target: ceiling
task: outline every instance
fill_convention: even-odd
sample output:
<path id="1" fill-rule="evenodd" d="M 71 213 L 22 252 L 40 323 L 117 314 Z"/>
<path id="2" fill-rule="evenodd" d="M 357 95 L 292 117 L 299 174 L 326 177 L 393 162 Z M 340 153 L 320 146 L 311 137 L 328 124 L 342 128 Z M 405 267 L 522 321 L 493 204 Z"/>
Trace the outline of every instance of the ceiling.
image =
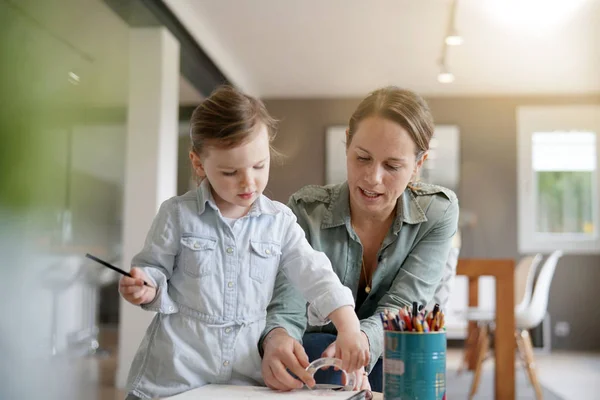
<path id="1" fill-rule="evenodd" d="M 600 93 L 600 0 L 461 0 L 457 6 L 456 26 L 465 41 L 462 46 L 449 48 L 447 62 L 456 79 L 451 85 L 437 82 L 438 64 L 449 16 L 449 2 L 445 0 L 302 0 L 292 1 L 270 0 L 164 0 L 218 66 L 233 83 L 252 94 L 263 97 L 359 97 L 379 86 L 393 84 L 406 87 L 428 96 Z"/>
<path id="2" fill-rule="evenodd" d="M 18 2 L 7 3 L 5 10 L 9 12 L 14 24 L 10 32 L 16 42 L 25 52 L 29 51 L 34 59 L 43 62 L 45 74 L 44 85 L 56 87 L 56 93 L 63 93 L 71 87 L 67 75 L 73 71 L 80 79 L 77 88 L 77 104 L 89 107 L 122 107 L 128 103 L 129 52 L 129 26 L 105 4 L 99 0 L 58 0 L 51 2 L 40 2 L 36 0 L 22 0 Z M 181 105 L 197 104 L 202 98 L 198 91 L 184 77 L 179 78 L 179 101 Z"/>

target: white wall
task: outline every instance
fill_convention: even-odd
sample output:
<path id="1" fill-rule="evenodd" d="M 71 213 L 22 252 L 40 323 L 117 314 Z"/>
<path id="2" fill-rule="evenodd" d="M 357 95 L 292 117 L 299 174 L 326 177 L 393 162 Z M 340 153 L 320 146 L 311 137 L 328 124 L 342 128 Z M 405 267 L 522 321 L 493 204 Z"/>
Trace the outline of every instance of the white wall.
<path id="1" fill-rule="evenodd" d="M 179 58 L 179 44 L 166 28 L 137 28 L 130 31 L 130 71 L 125 178 L 123 238 L 123 258 L 127 264 L 141 248 L 152 221 L 161 203 L 176 194 L 177 168 L 178 122 Z M 119 362 L 116 380 L 117 387 L 124 387 L 131 362 L 148 325 L 152 317 L 152 313 L 146 312 L 121 300 L 119 332 Z"/>

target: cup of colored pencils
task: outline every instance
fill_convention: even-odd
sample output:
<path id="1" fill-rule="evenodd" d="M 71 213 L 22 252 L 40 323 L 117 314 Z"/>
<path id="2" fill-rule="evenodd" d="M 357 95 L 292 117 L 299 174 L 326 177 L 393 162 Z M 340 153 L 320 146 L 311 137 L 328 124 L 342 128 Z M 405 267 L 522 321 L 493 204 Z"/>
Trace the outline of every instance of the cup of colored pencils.
<path id="1" fill-rule="evenodd" d="M 446 335 L 444 325 L 444 315 L 437 303 L 431 311 L 425 310 L 415 302 L 411 307 L 404 307 L 394 312 L 387 310 L 380 314 L 384 330 L 384 362 L 383 366 L 384 378 L 384 399 L 388 400 L 397 399 L 421 399 L 446 400 Z"/>
<path id="2" fill-rule="evenodd" d="M 411 307 L 406 306 L 398 310 L 396 313 L 386 310 L 380 314 L 383 325 L 385 331 L 410 332 L 424 333 L 445 331 L 444 324 L 445 322 L 443 313 L 437 303 L 431 311 L 423 310 L 415 301 Z"/>

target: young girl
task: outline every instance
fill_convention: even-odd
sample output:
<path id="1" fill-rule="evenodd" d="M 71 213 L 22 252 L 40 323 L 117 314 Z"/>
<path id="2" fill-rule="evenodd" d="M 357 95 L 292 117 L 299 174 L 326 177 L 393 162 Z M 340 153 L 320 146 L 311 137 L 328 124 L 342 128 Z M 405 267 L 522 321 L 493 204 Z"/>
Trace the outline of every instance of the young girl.
<path id="1" fill-rule="evenodd" d="M 354 301 L 351 291 L 342 285 L 325 255 L 312 249 L 294 215 L 287 207 L 262 195 L 268 181 L 270 158 L 270 144 L 275 135 L 274 122 L 260 101 L 229 87 L 221 87 L 195 109 L 190 122 L 192 145 L 190 156 L 195 173 L 203 179 L 198 189 L 164 202 L 154 220 L 143 249 L 132 261 L 132 278 L 122 277 L 119 290 L 126 300 L 145 309 L 157 312 L 133 361 L 128 380 L 129 399 L 171 396 L 210 383 L 263 384 L 257 343 L 265 326 L 266 310 L 272 296 L 276 275 L 281 270 L 309 302 L 308 311 L 309 323 L 322 325 L 332 321 L 338 330 L 336 357 L 341 358 L 346 371 L 352 372 L 368 363 L 368 349 L 362 345 L 359 321 L 354 312 Z"/>

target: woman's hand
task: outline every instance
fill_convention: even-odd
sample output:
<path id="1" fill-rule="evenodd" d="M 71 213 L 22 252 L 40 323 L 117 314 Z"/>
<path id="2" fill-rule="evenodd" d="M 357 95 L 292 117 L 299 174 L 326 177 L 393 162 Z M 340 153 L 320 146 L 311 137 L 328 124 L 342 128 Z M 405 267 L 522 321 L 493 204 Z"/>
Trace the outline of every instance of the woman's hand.
<path id="1" fill-rule="evenodd" d="M 157 289 L 153 287 L 145 286 L 144 281 L 148 282 L 149 280 L 147 275 L 139 268 L 135 267 L 131 269 L 131 277 L 124 276 L 120 278 L 119 287 L 119 291 L 125 300 L 135 305 L 140 305 L 150 303 L 156 297 Z"/>
<path id="2" fill-rule="evenodd" d="M 285 329 L 281 328 L 277 328 L 269 332 L 263 342 L 263 347 L 264 353 L 261 368 L 264 381 L 266 385 L 272 389 L 285 391 L 302 388 L 304 382 L 308 386 L 312 388 L 315 384 L 314 378 L 306 370 L 309 364 L 308 357 L 301 344 L 289 335 Z M 295 379 L 287 370 L 291 371 L 299 379 Z"/>

